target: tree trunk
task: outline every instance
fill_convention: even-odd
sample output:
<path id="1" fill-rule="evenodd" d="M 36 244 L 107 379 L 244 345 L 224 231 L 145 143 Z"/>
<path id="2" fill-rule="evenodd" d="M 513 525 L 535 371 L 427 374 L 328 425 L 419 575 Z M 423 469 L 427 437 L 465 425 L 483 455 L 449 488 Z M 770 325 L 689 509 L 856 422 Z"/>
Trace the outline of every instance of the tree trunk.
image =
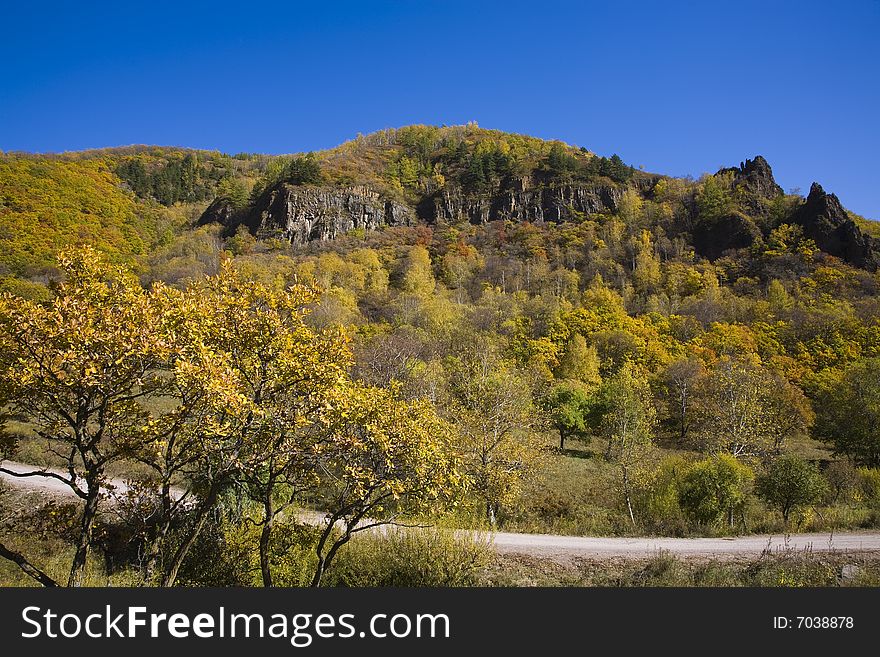
<path id="1" fill-rule="evenodd" d="M 273 587 L 269 556 L 271 535 L 274 523 L 274 510 L 271 498 L 271 487 L 269 493 L 263 501 L 264 507 L 264 521 L 261 532 L 259 543 L 260 564 L 263 584 L 264 587 Z"/>
<path id="2" fill-rule="evenodd" d="M 565 437 L 564 433 L 560 430 L 560 451 L 564 450 Z"/>
<path id="3" fill-rule="evenodd" d="M 325 571 L 325 560 L 323 556 L 319 554 L 318 561 L 310 586 L 311 587 L 315 588 L 320 586 L 323 575 Z"/>
<path id="4" fill-rule="evenodd" d="M 628 473 L 628 468 L 624 466 L 622 469 L 623 474 L 624 494 L 627 507 L 633 526 L 636 526 L 633 509 L 632 507 Z"/>
<path id="5" fill-rule="evenodd" d="M 144 582 L 151 582 L 155 576 L 160 564 L 160 558 L 172 521 L 172 508 L 173 504 L 171 496 L 169 479 L 165 479 L 162 484 L 161 495 L 161 515 L 156 525 L 155 534 L 146 540 L 144 563 L 142 574 Z"/>
<path id="6" fill-rule="evenodd" d="M 83 585 L 88 556 L 91 544 L 93 527 L 98 511 L 100 492 L 100 472 L 90 472 L 86 475 L 87 493 L 83 510 L 80 530 L 76 550 L 70 570 L 67 587 L 79 587 Z"/>
<path id="7" fill-rule="evenodd" d="M 212 486 L 207 496 L 198 509 L 195 524 L 189 534 L 176 552 L 164 575 L 160 584 L 163 587 L 170 587 L 174 585 L 181 566 L 188 553 L 201 531 L 207 519 L 208 514 L 216 502 L 218 492 L 216 486 Z"/>
<path id="8" fill-rule="evenodd" d="M 313 587 L 319 587 L 323 577 L 332 562 L 333 559 L 338 550 L 350 540 L 351 536 L 350 532 L 346 530 L 346 534 L 335 542 L 328 551 L 326 555 L 322 554 L 325 543 L 324 539 L 319 543 L 318 552 L 318 564 L 310 586 Z"/>

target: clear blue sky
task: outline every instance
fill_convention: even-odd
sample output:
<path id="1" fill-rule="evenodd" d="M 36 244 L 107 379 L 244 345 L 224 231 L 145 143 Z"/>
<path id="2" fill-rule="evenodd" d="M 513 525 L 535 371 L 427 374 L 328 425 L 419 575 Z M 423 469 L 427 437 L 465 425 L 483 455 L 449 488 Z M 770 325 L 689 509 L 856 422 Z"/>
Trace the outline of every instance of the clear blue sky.
<path id="1" fill-rule="evenodd" d="M 0 150 L 57 151 L 139 143 L 187 146 L 220 150 L 280 153 L 326 148 L 361 133 L 413 123 L 452 124 L 475 120 L 482 126 L 559 139 L 663 173 L 698 175 L 761 153 L 768 158 L 782 187 L 806 189 L 816 179 L 854 211 L 880 220 L 880 0 L 691 2 L 429 2 L 112 2 L 3 2 L 0 47 Z"/>

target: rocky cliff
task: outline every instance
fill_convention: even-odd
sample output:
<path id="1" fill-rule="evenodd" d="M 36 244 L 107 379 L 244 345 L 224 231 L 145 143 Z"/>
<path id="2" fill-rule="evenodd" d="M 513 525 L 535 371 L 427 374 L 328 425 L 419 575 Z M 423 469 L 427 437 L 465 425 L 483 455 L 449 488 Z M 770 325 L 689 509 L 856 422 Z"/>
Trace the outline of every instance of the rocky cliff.
<path id="1" fill-rule="evenodd" d="M 578 214 L 583 215 L 615 212 L 625 188 L 619 185 L 601 184 L 563 184 L 537 185 L 529 178 L 520 178 L 508 188 L 485 194 L 466 194 L 458 186 L 446 188 L 423 200 L 418 207 L 419 218 L 430 223 L 455 223 L 465 221 L 476 224 L 482 224 L 496 220 L 510 220 L 516 222 L 560 222 L 570 220 Z M 649 193 L 658 178 L 646 177 L 633 180 L 634 186 L 643 193 Z"/>
<path id="2" fill-rule="evenodd" d="M 412 225 L 416 220 L 413 211 L 405 205 L 386 199 L 370 188 L 362 186 L 339 188 L 316 186 L 303 186 L 280 183 L 263 194 L 252 207 L 240 212 L 231 209 L 228 203 L 220 198 L 211 204 L 199 220 L 199 224 L 222 223 L 230 233 L 240 225 L 245 225 L 259 239 L 282 239 L 294 245 L 300 245 L 317 240 L 329 240 L 354 229 L 374 230 L 382 226 Z"/>
<path id="3" fill-rule="evenodd" d="M 814 240 L 820 249 L 857 267 L 875 271 L 880 267 L 880 241 L 865 234 L 847 214 L 836 195 L 826 193 L 820 184 L 813 182 L 807 200 L 790 217 L 791 222 L 803 227 L 805 235 Z"/>
<path id="4" fill-rule="evenodd" d="M 297 246 L 315 240 L 328 240 L 353 229 L 375 230 L 383 226 L 468 222 L 481 224 L 496 220 L 523 222 L 567 221 L 579 215 L 615 212 L 624 190 L 622 186 L 599 184 L 535 185 L 531 179 L 523 178 L 504 188 L 484 193 L 467 193 L 457 186 L 451 185 L 422 199 L 414 208 L 386 198 L 367 186 L 340 188 L 325 186 L 304 186 L 281 183 L 268 190 L 250 208 L 238 211 L 225 199 L 216 199 L 201 216 L 198 224 L 221 223 L 230 234 L 240 225 L 245 225 L 258 239 L 279 238 Z M 645 177 L 633 183 L 643 193 L 649 193 L 657 179 Z"/>
<path id="5" fill-rule="evenodd" d="M 782 188 L 776 183 L 770 165 L 763 156 L 758 155 L 753 159 L 742 162 L 739 167 L 723 168 L 717 173 L 721 174 L 729 172 L 733 174 L 735 187 L 742 187 L 748 192 L 761 198 L 770 199 L 780 196 L 784 193 Z"/>

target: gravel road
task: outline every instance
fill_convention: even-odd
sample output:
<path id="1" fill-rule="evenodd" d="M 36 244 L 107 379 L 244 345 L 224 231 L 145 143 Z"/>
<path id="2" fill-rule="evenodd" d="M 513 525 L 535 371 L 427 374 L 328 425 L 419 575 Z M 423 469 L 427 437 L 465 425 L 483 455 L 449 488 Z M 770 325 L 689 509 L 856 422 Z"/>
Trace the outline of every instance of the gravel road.
<path id="1" fill-rule="evenodd" d="M 719 557 L 756 556 L 767 550 L 775 552 L 785 550 L 822 552 L 827 551 L 880 551 L 880 532 L 844 532 L 831 535 L 826 533 L 779 535 L 753 535 L 729 538 L 585 537 L 497 532 L 492 535 L 495 548 L 500 552 L 541 557 L 595 557 L 645 558 L 663 551 L 686 557 Z M 66 484 L 51 477 L 33 477 L 21 478 L 5 473 L 0 473 L 0 481 L 7 485 L 59 496 L 71 496 L 72 492 Z M 19 473 L 32 472 L 41 468 L 5 460 L 0 467 Z M 109 481 L 119 493 L 128 489 L 122 479 L 113 479 Z M 319 514 L 311 513 L 310 520 L 320 520 Z M 63 471 L 49 468 L 48 471 L 63 475 Z"/>

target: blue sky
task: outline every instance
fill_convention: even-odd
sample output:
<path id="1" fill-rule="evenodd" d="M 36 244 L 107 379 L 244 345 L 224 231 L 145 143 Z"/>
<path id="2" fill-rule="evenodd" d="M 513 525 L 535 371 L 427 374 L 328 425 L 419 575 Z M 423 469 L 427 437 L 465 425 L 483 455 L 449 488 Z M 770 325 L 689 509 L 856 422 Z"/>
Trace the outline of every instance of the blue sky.
<path id="1" fill-rule="evenodd" d="M 856 212 L 880 220 L 880 126 L 880 0 L 692 2 L 366 2 L 73 2 L 3 3 L 0 45 L 0 150 L 58 151 L 138 143 L 188 146 L 234 152 L 295 152 L 329 147 L 363 132 L 415 123 L 454 124 L 475 120 L 482 126 L 559 139 L 663 173 L 695 176 L 761 153 L 769 160 L 782 187 L 807 189 L 815 179 Z"/>

